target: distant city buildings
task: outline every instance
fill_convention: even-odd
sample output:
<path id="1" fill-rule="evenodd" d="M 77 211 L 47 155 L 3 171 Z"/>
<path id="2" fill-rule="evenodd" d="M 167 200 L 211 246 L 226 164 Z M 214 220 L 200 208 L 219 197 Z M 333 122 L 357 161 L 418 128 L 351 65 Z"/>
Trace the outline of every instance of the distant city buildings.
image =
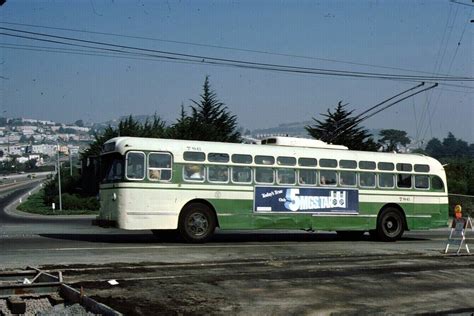
<path id="1" fill-rule="evenodd" d="M 14 157 L 18 163 L 23 163 L 35 159 L 39 165 L 44 163 L 44 157 L 54 157 L 57 153 L 59 143 L 59 152 L 65 155 L 78 155 L 81 149 L 86 147 L 93 139 L 90 134 L 90 127 L 62 124 L 50 121 L 23 118 L 19 119 L 3 118 L 0 128 L 0 162 L 6 161 Z"/>

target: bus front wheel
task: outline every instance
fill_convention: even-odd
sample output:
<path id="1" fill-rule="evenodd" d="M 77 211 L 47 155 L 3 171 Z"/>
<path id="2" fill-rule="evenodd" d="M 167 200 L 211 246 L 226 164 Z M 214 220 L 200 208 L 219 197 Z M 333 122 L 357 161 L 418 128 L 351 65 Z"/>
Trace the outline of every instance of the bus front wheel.
<path id="1" fill-rule="evenodd" d="M 392 207 L 388 207 L 383 209 L 377 220 L 377 227 L 375 232 L 379 240 L 386 241 L 395 241 L 401 238 L 404 232 L 404 218 L 401 212 L 396 208 Z"/>
<path id="2" fill-rule="evenodd" d="M 204 242 L 210 239 L 212 236 L 216 227 L 216 220 L 213 212 L 207 205 L 200 203 L 193 203 L 186 206 L 182 211 L 179 222 L 179 231 L 181 235 L 186 241 L 195 243 Z"/>

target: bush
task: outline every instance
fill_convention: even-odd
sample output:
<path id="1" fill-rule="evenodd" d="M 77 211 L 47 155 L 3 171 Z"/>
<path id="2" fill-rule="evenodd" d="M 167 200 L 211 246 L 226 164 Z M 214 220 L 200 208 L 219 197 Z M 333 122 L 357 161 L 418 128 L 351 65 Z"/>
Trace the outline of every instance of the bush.
<path id="1" fill-rule="evenodd" d="M 91 214 L 95 214 L 99 208 L 99 202 L 94 198 L 84 198 L 78 195 L 62 194 L 62 198 L 63 208 L 61 212 L 59 209 L 59 199 L 57 198 L 52 200 L 56 206 L 54 211 L 50 202 L 49 204 L 44 204 L 44 198 L 45 192 L 42 190 L 37 193 L 33 194 L 25 201 L 18 206 L 17 209 L 22 211 L 44 215 L 68 215 Z"/>
<path id="2" fill-rule="evenodd" d="M 64 193 L 61 195 L 62 199 L 62 208 L 65 210 L 88 210 L 95 211 L 99 210 L 100 205 L 96 198 L 90 197 L 81 197 L 80 195 L 74 194 Z M 56 196 L 55 201 L 56 205 L 59 205 L 59 198 Z"/>

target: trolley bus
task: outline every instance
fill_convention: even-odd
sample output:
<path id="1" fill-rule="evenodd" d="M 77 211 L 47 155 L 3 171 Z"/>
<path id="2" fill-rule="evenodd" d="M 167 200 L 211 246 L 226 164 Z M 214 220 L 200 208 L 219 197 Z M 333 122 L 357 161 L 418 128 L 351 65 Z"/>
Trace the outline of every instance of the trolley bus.
<path id="1" fill-rule="evenodd" d="M 109 139 L 104 145 L 101 156 L 100 211 L 95 224 L 130 230 L 152 230 L 154 234 L 175 229 L 187 242 L 205 242 L 212 236 L 216 228 L 221 230 L 296 229 L 311 231 L 334 231 L 347 236 L 360 236 L 366 232 L 382 241 L 397 241 L 406 230 L 428 229 L 448 225 L 448 200 L 445 170 L 437 160 L 420 154 L 409 154 L 353 151 L 344 146 L 328 144 L 318 140 L 284 137 L 271 137 L 258 144 L 243 144 L 182 140 L 123 137 Z"/>

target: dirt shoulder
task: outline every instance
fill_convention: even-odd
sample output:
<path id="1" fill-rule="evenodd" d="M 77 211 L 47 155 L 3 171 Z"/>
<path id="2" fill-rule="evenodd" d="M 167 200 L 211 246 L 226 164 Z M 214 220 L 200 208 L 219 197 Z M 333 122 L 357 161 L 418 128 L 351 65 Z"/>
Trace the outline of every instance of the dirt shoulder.
<path id="1" fill-rule="evenodd" d="M 149 315 L 158 313 L 167 315 L 190 314 L 221 314 L 262 315 L 316 314 L 431 313 L 441 313 L 474 312 L 473 291 L 470 285 L 474 280 L 474 258 L 470 256 L 450 256 L 400 255 L 396 256 L 379 256 L 327 257 L 309 256 L 285 258 L 276 258 L 272 260 L 254 260 L 189 263 L 185 264 L 144 263 L 133 265 L 118 264 L 106 266 L 58 267 L 64 269 L 65 281 L 72 283 L 74 287 L 84 289 L 85 294 L 127 315 Z M 120 284 L 113 286 L 106 282 L 112 278 Z"/>

